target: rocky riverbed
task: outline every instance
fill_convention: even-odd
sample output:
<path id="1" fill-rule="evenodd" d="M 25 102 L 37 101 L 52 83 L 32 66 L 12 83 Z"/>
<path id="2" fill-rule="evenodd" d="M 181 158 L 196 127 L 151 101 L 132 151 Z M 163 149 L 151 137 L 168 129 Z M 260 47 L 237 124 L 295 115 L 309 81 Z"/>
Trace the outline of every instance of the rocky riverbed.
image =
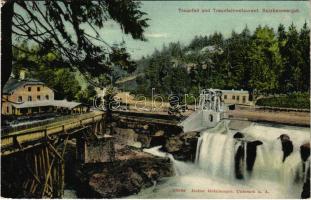
<path id="1" fill-rule="evenodd" d="M 75 166 L 69 174 L 71 178 L 69 186 L 75 190 L 78 198 L 112 198 L 123 197 L 137 193 L 142 189 L 155 185 L 161 178 L 173 176 L 174 174 L 172 163 L 169 158 L 160 158 L 144 152 L 138 149 L 134 149 L 127 146 L 115 144 L 116 153 L 114 162 L 89 163 L 83 164 L 75 164 Z"/>
<path id="2" fill-rule="evenodd" d="M 75 155 L 76 147 L 74 141 L 69 144 L 66 156 L 66 176 L 67 189 L 73 189 L 78 198 L 114 198 L 123 197 L 135 194 L 145 188 L 152 187 L 163 178 L 174 176 L 174 171 L 172 161 L 168 158 L 158 157 L 142 151 L 143 149 L 161 145 L 161 150 L 169 153 L 173 155 L 175 159 L 186 161 L 193 161 L 195 157 L 196 147 L 199 134 L 198 132 L 183 133 L 176 130 L 170 132 L 169 129 L 163 130 L 155 129 L 144 125 L 143 127 L 134 129 L 114 127 L 113 132 L 114 147 L 115 151 L 113 161 L 109 160 L 103 161 L 107 155 L 103 155 L 103 152 L 97 155 L 104 158 L 98 158 L 99 162 L 88 162 L 83 164 L 75 160 Z"/>
<path id="3" fill-rule="evenodd" d="M 149 130 L 153 128 L 132 129 L 126 128 L 115 128 L 116 132 L 115 136 L 118 143 L 142 149 L 145 148 L 149 148 L 157 146 L 162 146 L 161 150 L 168 153 L 172 154 L 175 159 L 183 161 L 194 161 L 195 157 L 196 148 L 198 139 L 200 136 L 200 132 L 188 132 L 184 133 L 184 132 L 176 127 L 174 130 L 167 129 L 161 130 Z"/>
<path id="4" fill-rule="evenodd" d="M 192 163 L 195 159 L 198 140 L 200 136 L 199 132 L 184 132 L 176 126 L 165 126 L 161 127 L 152 125 L 140 124 L 130 127 L 121 121 L 117 123 L 112 123 L 107 132 L 113 140 L 114 154 L 114 159 L 106 159 L 107 155 L 104 155 L 106 151 L 102 151 L 94 156 L 101 158 L 87 159 L 85 164 L 80 163 L 75 160 L 75 142 L 71 143 L 66 158 L 66 167 L 67 165 L 66 175 L 67 189 L 73 189 L 78 198 L 117 198 L 124 197 L 139 193 L 140 191 L 154 186 L 166 177 L 175 176 L 174 167 L 171 160 L 168 158 L 159 157 L 143 152 L 143 148 L 149 148 L 157 146 L 162 146 L 159 150 L 171 154 L 175 160 L 188 162 Z M 232 120 L 228 125 L 231 130 L 238 130 L 250 126 L 251 123 L 246 121 Z M 96 141 L 93 146 L 89 146 L 89 148 L 96 148 Z M 93 157 L 92 150 L 89 150 Z"/>
<path id="5" fill-rule="evenodd" d="M 160 180 L 174 180 L 174 178 L 165 179 L 165 177 L 171 177 L 175 175 L 174 168 L 176 168 L 177 174 L 187 174 L 191 172 L 193 168 L 197 170 L 196 166 L 190 162 L 195 160 L 195 156 L 200 132 L 188 132 L 186 133 L 168 128 L 160 129 L 162 128 L 143 125 L 139 125 L 132 128 L 115 126 L 112 132 L 114 140 L 115 158 L 113 161 L 97 162 L 81 164 L 75 164 L 73 168 L 74 160 L 70 160 L 70 157 L 74 158 L 74 150 L 72 152 L 72 156 L 67 157 L 66 166 L 69 166 L 66 176 L 68 189 L 74 189 L 75 193 L 78 198 L 117 198 L 130 196 L 139 193 L 140 196 L 142 191 L 153 191 L 153 186 L 157 195 L 158 187 L 162 188 L 163 182 Z M 283 148 L 283 140 L 282 133 L 288 129 L 297 132 L 296 130 L 286 126 L 275 128 L 269 125 L 260 125 L 258 131 L 255 126 L 252 130 L 254 129 L 258 137 L 268 137 L 269 141 L 274 139 L 282 141 L 282 145 L 281 149 L 286 153 L 286 148 Z M 158 157 L 142 151 L 145 148 L 149 148 L 160 145 L 163 147 L 160 150 L 171 154 L 174 158 L 175 167 L 172 162 L 169 158 Z M 231 120 L 228 126 L 230 130 L 235 131 L 249 127 L 251 123 L 247 121 Z M 267 142 L 256 141 L 255 144 L 260 146 L 267 146 Z M 308 178 L 303 187 L 306 194 L 309 182 Z M 305 144 L 300 148 L 307 147 L 306 153 L 310 152 L 309 144 Z M 251 151 L 253 149 L 248 145 L 247 149 Z M 178 180 L 177 187 L 182 180 Z M 192 176 L 195 180 L 199 177 Z M 297 141 L 293 135 L 293 141 Z M 74 143 L 70 146 L 74 149 Z M 265 133 L 266 129 L 271 132 Z M 234 170 L 234 166 L 229 168 Z M 272 194 L 277 196 L 282 194 Z M 268 136 L 272 134 L 277 136 Z M 284 140 L 286 144 L 289 142 Z M 166 183 L 171 185 L 171 182 Z M 219 133 L 223 137 L 225 136 Z"/>

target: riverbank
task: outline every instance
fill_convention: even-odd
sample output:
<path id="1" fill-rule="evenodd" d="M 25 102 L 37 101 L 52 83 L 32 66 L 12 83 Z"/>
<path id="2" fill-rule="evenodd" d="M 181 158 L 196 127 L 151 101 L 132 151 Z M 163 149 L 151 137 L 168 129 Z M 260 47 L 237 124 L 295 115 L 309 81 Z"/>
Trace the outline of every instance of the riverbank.
<path id="1" fill-rule="evenodd" d="M 231 110 L 227 113 L 230 119 L 239 119 L 257 122 L 277 123 L 290 125 L 299 126 L 309 127 L 310 125 L 310 113 L 308 112 L 297 112 L 293 111 L 289 112 L 283 111 L 271 111 L 273 110 L 268 111 L 266 110 L 264 111 L 252 109 L 239 109 L 235 110 Z"/>
<path id="2" fill-rule="evenodd" d="M 297 126 L 310 127 L 310 112 L 293 111 L 267 110 L 255 109 L 250 107 L 246 108 L 245 107 L 241 108 L 237 107 L 235 110 L 231 110 L 227 111 L 228 117 L 230 119 L 243 120 L 257 122 L 277 123 L 281 124 Z M 164 118 L 168 118 L 169 114 L 165 110 L 159 111 L 154 111 L 152 110 L 146 111 L 128 110 L 130 111 L 123 111 L 137 114 L 148 117 L 149 116 L 155 116 L 155 118 L 161 117 Z M 195 110 L 188 110 L 181 114 L 185 117 L 190 116 Z"/>
<path id="3" fill-rule="evenodd" d="M 151 198 L 155 199 L 162 198 L 182 199 L 191 198 L 193 199 L 200 198 L 208 199 L 213 198 L 236 198 L 240 199 L 259 198 L 274 199 L 283 198 L 299 198 L 307 186 L 308 182 L 304 182 L 306 172 L 301 170 L 301 166 L 306 160 L 298 155 L 302 153 L 301 146 L 308 146 L 304 142 L 308 142 L 310 128 L 282 126 L 271 126 L 264 124 L 253 124 L 243 130 L 242 134 L 235 131 L 229 130 L 224 127 L 201 132 L 197 147 L 195 152 L 196 158 L 196 162 L 184 162 L 178 159 L 173 160 L 174 166 L 177 172 L 177 176 L 172 177 L 161 183 L 157 184 L 155 188 L 143 190 L 138 194 L 127 197 L 133 200 L 133 198 L 146 199 Z M 292 152 L 286 154 L 286 159 L 284 160 L 285 144 L 291 143 L 294 146 Z M 156 155 L 165 155 L 156 148 L 152 148 L 147 151 L 152 152 Z M 279 142 L 279 139 L 282 135 L 292 139 Z"/>
<path id="4" fill-rule="evenodd" d="M 174 174 L 174 169 L 177 175 L 185 169 L 192 169 L 194 161 L 197 155 L 197 149 L 198 140 L 201 134 L 197 132 L 190 132 L 184 133 L 176 127 L 178 120 L 173 120 L 171 116 L 164 112 L 132 112 L 122 113 L 122 111 L 114 113 L 113 118 L 114 122 L 110 125 L 113 131 L 108 133 L 113 135 L 114 140 L 115 158 L 113 162 L 108 161 L 95 163 L 87 163 L 77 166 L 73 169 L 70 167 L 68 170 L 74 171 L 74 179 L 70 178 L 74 187 L 72 187 L 76 192 L 78 198 L 117 198 L 124 197 L 142 192 L 149 191 L 157 193 L 158 187 L 162 188 L 162 181 L 164 177 L 172 177 Z M 306 113 L 281 112 L 276 118 L 274 112 L 241 109 L 227 111 L 231 121 L 228 125 L 230 129 L 237 131 L 249 126 L 252 121 L 268 121 L 273 124 L 275 120 L 282 120 L 274 123 L 290 123 L 283 117 L 289 114 L 301 117 L 305 120 Z M 259 124 L 249 130 L 250 132 L 254 131 L 264 133 L 256 136 L 272 139 L 279 137 L 286 130 Z M 175 160 L 173 165 L 171 159 L 154 156 L 143 152 L 143 148 L 150 148 L 162 145 L 161 151 L 171 154 Z M 307 122 L 294 117 L 292 123 L 303 122 Z M 181 164 L 182 169 L 175 168 L 177 163 Z M 273 197 L 278 197 L 283 195 L 283 193 L 278 193 Z M 193 111 L 187 111 L 186 116 L 190 115 Z M 171 124 L 165 124 L 164 121 L 171 121 Z M 174 177 L 164 180 L 174 180 Z M 199 178 L 194 174 L 192 178 Z M 270 138 L 271 133 L 276 135 Z M 71 165 L 69 160 L 67 167 Z M 220 134 L 222 140 L 224 135 Z M 202 182 L 209 182 L 209 179 Z M 190 167 L 186 164 L 190 162 Z M 162 121 L 165 125 L 161 125 Z M 300 136 L 296 130 L 298 136 Z"/>
<path id="5" fill-rule="evenodd" d="M 161 158 L 144 152 L 139 149 L 136 149 L 116 143 L 115 145 L 114 143 L 115 155 L 113 162 L 101 162 L 95 163 L 75 164 L 74 168 L 70 168 L 71 172 L 66 171 L 70 174 L 70 183 L 68 183 L 69 189 L 73 189 L 78 198 L 117 198 L 135 194 L 146 188 L 151 187 L 159 180 L 165 177 L 169 177 L 174 175 L 173 167 L 169 158 Z"/>
<path id="6" fill-rule="evenodd" d="M 256 106 L 235 105 L 235 110 L 229 110 L 228 115 L 230 119 L 238 119 L 259 122 L 277 123 L 289 125 L 300 126 L 310 126 L 310 111 L 307 109 L 290 108 L 278 107 Z M 165 116 L 168 115 L 169 103 L 167 102 L 161 102 L 155 101 L 153 102 L 149 100 L 143 101 L 138 101 L 132 96 L 128 93 L 119 93 L 117 96 L 122 102 L 128 105 L 128 111 L 131 112 L 145 114 L 157 114 Z M 181 114 L 186 117 L 192 114 L 195 109 L 195 105 L 188 105 L 188 110 Z"/>

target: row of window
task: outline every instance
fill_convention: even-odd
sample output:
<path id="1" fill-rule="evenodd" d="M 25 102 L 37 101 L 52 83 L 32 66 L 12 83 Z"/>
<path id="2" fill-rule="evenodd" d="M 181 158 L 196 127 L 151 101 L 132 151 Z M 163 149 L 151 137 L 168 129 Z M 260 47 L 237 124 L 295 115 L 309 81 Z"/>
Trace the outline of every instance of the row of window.
<path id="1" fill-rule="evenodd" d="M 31 92 L 32 88 L 30 87 L 28 87 L 28 91 Z M 37 87 L 37 88 L 38 93 L 41 89 L 40 87 Z"/>
<path id="2" fill-rule="evenodd" d="M 235 98 L 238 102 L 240 100 L 240 96 L 238 94 L 237 96 L 233 95 L 232 96 L 232 100 L 235 100 Z M 246 96 L 242 96 L 242 101 L 245 102 L 246 100 Z M 224 99 L 227 99 L 227 95 L 224 95 Z"/>
<path id="3" fill-rule="evenodd" d="M 18 102 L 22 102 L 23 100 L 22 96 L 19 96 L 18 98 Z M 32 96 L 28 96 L 28 100 L 27 98 L 28 101 L 32 101 Z M 39 94 L 37 97 L 37 100 L 41 100 L 41 96 Z M 45 98 L 47 100 L 49 100 L 49 95 L 46 95 Z"/>

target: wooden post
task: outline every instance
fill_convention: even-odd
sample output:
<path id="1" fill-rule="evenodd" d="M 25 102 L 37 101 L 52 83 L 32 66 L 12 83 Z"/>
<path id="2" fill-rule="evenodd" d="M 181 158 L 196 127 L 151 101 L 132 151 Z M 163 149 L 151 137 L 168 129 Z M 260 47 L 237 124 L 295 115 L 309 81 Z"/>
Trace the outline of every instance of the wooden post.
<path id="1" fill-rule="evenodd" d="M 61 172 L 60 177 L 61 177 L 60 182 L 61 180 L 60 185 L 60 189 L 59 187 L 60 191 L 60 196 L 63 196 L 64 192 L 64 186 L 65 178 L 65 174 L 64 161 L 60 161 L 60 163 L 59 161 L 61 169 L 60 174 Z"/>
<path id="2" fill-rule="evenodd" d="M 103 127 L 102 120 L 100 120 L 99 123 L 99 131 L 100 135 L 103 135 Z"/>

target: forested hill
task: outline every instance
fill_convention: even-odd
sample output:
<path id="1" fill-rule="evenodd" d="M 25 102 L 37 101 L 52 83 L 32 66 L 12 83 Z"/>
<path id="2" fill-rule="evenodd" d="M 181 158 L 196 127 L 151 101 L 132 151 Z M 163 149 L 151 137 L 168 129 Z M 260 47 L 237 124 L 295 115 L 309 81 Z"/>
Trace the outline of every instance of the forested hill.
<path id="1" fill-rule="evenodd" d="M 299 29 L 293 24 L 287 28 L 281 24 L 276 30 L 267 26 L 258 26 L 252 33 L 246 26 L 241 33 L 232 32 L 230 38 L 226 38 L 220 33 L 215 33 L 211 35 L 203 36 L 197 36 L 191 41 L 189 45 L 184 46 L 177 42 L 171 43 L 159 50 L 157 50 L 151 55 L 138 61 L 137 73 L 141 73 L 145 74 L 136 78 L 137 84 L 136 93 L 145 94 L 151 94 L 151 88 L 156 88 L 157 92 L 162 94 L 181 93 L 186 93 L 197 94 L 201 88 L 242 89 L 252 92 L 268 94 L 275 93 L 281 93 L 304 92 L 309 91 L 310 63 L 309 56 L 309 47 L 310 43 L 309 36 L 310 29 L 306 23 Z"/>

